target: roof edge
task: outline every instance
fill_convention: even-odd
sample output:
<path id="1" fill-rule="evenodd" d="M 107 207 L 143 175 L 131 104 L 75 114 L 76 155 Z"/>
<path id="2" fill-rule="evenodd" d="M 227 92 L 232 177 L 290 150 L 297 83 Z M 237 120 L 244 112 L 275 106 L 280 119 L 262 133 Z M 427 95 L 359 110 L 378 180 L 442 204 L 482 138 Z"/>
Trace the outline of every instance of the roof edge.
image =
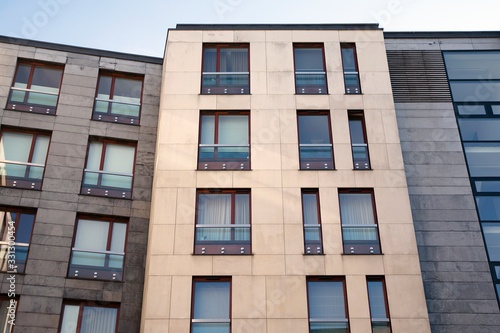
<path id="1" fill-rule="evenodd" d="M 385 31 L 383 36 L 387 39 L 401 39 L 408 38 L 412 39 L 425 38 L 496 38 L 500 37 L 500 31 L 413 31 L 391 32 Z"/>
<path id="2" fill-rule="evenodd" d="M 377 23 L 350 23 L 348 24 L 178 24 L 171 30 L 382 30 Z"/>
<path id="3" fill-rule="evenodd" d="M 136 54 L 133 54 L 97 49 L 77 46 L 47 42 L 0 35 L 0 42 L 18 45 L 35 47 L 67 52 L 70 52 L 83 54 L 121 59 L 155 64 L 163 64 L 163 58 Z"/>

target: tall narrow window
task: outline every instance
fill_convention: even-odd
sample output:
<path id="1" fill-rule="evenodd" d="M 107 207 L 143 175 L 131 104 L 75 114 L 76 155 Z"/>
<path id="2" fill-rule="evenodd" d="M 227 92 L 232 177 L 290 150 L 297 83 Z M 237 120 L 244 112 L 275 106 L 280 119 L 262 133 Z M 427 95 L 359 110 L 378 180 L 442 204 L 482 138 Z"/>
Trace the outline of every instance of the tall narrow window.
<path id="1" fill-rule="evenodd" d="M 197 198 L 196 223 L 195 234 L 195 254 L 251 254 L 251 236 L 250 232 L 251 228 L 250 220 L 250 194 L 249 190 L 199 190 Z"/>
<path id="2" fill-rule="evenodd" d="M 205 44 L 203 48 L 202 94 L 249 94 L 249 48 L 248 44 Z"/>
<path id="3" fill-rule="evenodd" d="M 248 170 L 250 167 L 249 125 L 249 112 L 202 112 L 200 118 L 200 140 L 198 156 L 198 169 L 203 170 L 225 170 Z"/>
<path id="4" fill-rule="evenodd" d="M 143 77 L 126 74 L 121 74 L 110 72 L 100 72 L 93 114 L 93 119 L 111 122 L 115 122 L 139 125 L 143 83 Z"/>
<path id="5" fill-rule="evenodd" d="M 0 333 L 10 333 L 14 330 L 15 323 L 12 319 L 11 315 L 16 313 L 18 298 L 11 298 L 2 295 L 0 298 Z"/>
<path id="6" fill-rule="evenodd" d="M 370 169 L 370 163 L 369 159 L 368 146 L 366 138 L 366 130 L 364 120 L 364 116 L 362 111 L 349 111 L 348 113 L 351 142 L 352 149 L 353 163 L 354 169 L 358 170 L 361 169 Z"/>
<path id="7" fill-rule="evenodd" d="M 76 302 L 66 301 L 63 305 L 60 328 L 59 333 L 116 333 L 117 329 L 118 313 L 119 310 L 118 305 L 112 304 L 108 304 L 105 306 L 90 302 Z"/>
<path id="8" fill-rule="evenodd" d="M 374 207 L 374 200 L 372 190 L 351 189 L 353 190 L 340 190 L 339 195 L 340 209 L 344 250 L 344 254 L 381 254 L 378 229 Z"/>
<path id="9" fill-rule="evenodd" d="M 1 131 L 0 148 L 0 168 L 1 186 L 5 186 L 37 190 L 41 189 L 42 180 L 44 172 L 46 159 L 50 140 L 50 135 L 45 133 L 19 130 L 9 130 Z"/>
<path id="10" fill-rule="evenodd" d="M 361 92 L 359 74 L 355 44 L 348 43 L 350 44 L 341 44 L 341 49 L 343 69 L 344 74 L 345 94 L 360 94 Z"/>
<path id="11" fill-rule="evenodd" d="M 302 206 L 304 230 L 305 254 L 322 254 L 323 252 L 322 242 L 321 221 L 320 217 L 319 194 L 317 189 L 304 189 L 302 192 Z"/>
<path id="12" fill-rule="evenodd" d="M 63 70 L 62 66 L 50 64 L 22 61 L 17 64 L 16 72 L 7 103 L 7 109 L 26 111 L 36 113 L 51 114 L 55 114 L 57 105 L 62 78 Z"/>
<path id="13" fill-rule="evenodd" d="M 296 94 L 328 94 L 325 66 L 323 44 L 294 44 L 295 79 L 296 87 Z"/>
<path id="14" fill-rule="evenodd" d="M 391 333 L 391 329 L 389 312 L 388 307 L 384 279 L 376 277 L 367 277 L 367 282 L 372 328 L 372 333 Z"/>
<path id="15" fill-rule="evenodd" d="M 300 162 L 300 169 L 334 169 L 333 158 L 333 149 L 331 133 L 330 118 L 329 112 L 299 111 L 298 116 L 299 154 Z"/>
<path id="16" fill-rule="evenodd" d="M 192 298 L 191 333 L 230 333 L 231 329 L 231 303 L 230 299 L 231 289 L 231 282 L 230 278 L 223 278 L 211 277 L 209 278 L 194 278 L 193 283 Z"/>
<path id="17" fill-rule="evenodd" d="M 328 332 L 337 333 L 349 333 L 349 325 L 347 311 L 347 305 L 345 287 L 345 283 L 343 278 L 325 277 L 308 277 L 307 282 L 308 305 L 309 317 L 309 333 L 316 333 Z"/>
<path id="18" fill-rule="evenodd" d="M 26 264 L 31 237 L 35 219 L 35 213 L 33 210 L 25 209 L 12 209 L 0 208 L 0 219 L 2 223 L 0 227 L 1 240 L 0 243 L 1 271 L 6 272 L 13 272 L 24 273 Z"/>
<path id="19" fill-rule="evenodd" d="M 127 222 L 118 220 L 112 220 L 108 218 L 101 218 L 80 216 L 77 221 L 76 229 L 69 267 L 68 276 L 70 277 L 94 279 L 104 280 L 121 281 L 123 276 L 123 271 L 127 230 Z"/>
<path id="20" fill-rule="evenodd" d="M 135 160 L 135 144 L 131 143 L 116 142 L 104 140 L 99 141 L 91 141 L 89 145 L 86 165 L 81 193 L 91 195 L 130 199 L 132 190 L 133 175 Z"/>

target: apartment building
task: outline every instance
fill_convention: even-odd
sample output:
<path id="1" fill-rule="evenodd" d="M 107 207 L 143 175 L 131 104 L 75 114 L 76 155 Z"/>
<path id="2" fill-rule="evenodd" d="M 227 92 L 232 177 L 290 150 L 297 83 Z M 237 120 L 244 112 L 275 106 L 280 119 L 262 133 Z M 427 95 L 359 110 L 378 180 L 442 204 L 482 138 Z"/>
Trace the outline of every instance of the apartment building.
<path id="1" fill-rule="evenodd" d="M 385 41 L 408 186 L 432 331 L 437 333 L 448 332 L 478 333 L 500 331 L 499 295 L 500 281 L 499 177 L 499 171 L 500 57 L 500 32 L 432 32 L 402 33 L 385 32 Z"/>
<path id="2" fill-rule="evenodd" d="M 163 59 L 4 37 L 0 37 L 0 191 L 1 241 L 0 332 L 139 332 L 149 218 L 162 64 Z"/>
<path id="3" fill-rule="evenodd" d="M 141 332 L 267 332 L 340 332 L 363 333 L 369 332 L 418 333 L 430 332 L 428 315 L 387 60 L 383 31 L 373 24 L 316 25 L 180 25 L 168 31 L 162 82 Z"/>

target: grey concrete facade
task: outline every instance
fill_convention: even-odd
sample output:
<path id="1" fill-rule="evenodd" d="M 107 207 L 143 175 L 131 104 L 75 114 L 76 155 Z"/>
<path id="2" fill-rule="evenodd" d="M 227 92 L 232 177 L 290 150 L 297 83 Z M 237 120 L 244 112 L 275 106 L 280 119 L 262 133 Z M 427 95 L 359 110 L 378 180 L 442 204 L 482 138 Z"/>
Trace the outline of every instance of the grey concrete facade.
<path id="1" fill-rule="evenodd" d="M 17 310 L 15 332 L 36 332 L 53 333 L 58 332 L 63 301 L 70 300 L 92 301 L 98 304 L 115 303 L 119 305 L 118 332 L 139 332 L 149 219 L 162 65 L 162 59 L 109 52 L 13 39 L 1 38 L 0 43 L 0 127 L 47 130 L 51 135 L 42 187 L 40 191 L 7 187 L 0 187 L 0 207 L 10 207 L 31 208 L 36 210 L 36 217 L 27 261 L 25 274 L 17 274 L 15 286 L 19 301 Z M 67 277 L 69 261 L 77 214 L 83 213 L 126 218 L 128 225 L 123 281 L 101 281 Z M 81 195 L 80 191 L 89 137 L 134 141 L 137 145 L 134 176 L 131 200 Z M 56 115 L 33 114 L 28 112 L 4 109 L 19 57 L 64 65 L 64 69 Z M 144 75 L 143 93 L 140 126 L 97 121 L 91 120 L 99 69 Z M 1 287 L 0 293 L 4 295 L 9 291 L 8 274 L 0 273 Z"/>
<path id="2" fill-rule="evenodd" d="M 491 333 L 500 331 L 500 312 L 494 288 L 463 151 L 452 103 L 396 103 L 395 105 L 416 234 L 432 333 Z M 420 36 L 401 35 L 386 33 L 386 50 L 449 50 L 500 49 L 500 38 L 479 38 L 471 34 L 464 34 L 463 38 L 450 36 L 446 34 L 432 33 Z"/>

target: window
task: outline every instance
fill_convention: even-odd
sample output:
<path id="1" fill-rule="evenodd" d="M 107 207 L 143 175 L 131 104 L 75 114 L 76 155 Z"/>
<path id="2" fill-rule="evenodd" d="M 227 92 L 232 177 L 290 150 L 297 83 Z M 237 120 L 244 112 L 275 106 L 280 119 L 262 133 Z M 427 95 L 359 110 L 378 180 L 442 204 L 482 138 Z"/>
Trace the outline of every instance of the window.
<path id="1" fill-rule="evenodd" d="M 41 63 L 36 63 L 20 61 L 17 66 L 13 84 L 11 88 L 6 108 L 14 110 L 27 111 L 35 113 L 50 114 L 55 114 L 62 79 L 63 67 L 57 65 Z"/>
<path id="2" fill-rule="evenodd" d="M 251 222 L 250 213 L 250 190 L 198 190 L 197 199 L 196 224 L 195 233 L 195 254 L 251 254 L 251 243 L 250 238 Z"/>
<path id="3" fill-rule="evenodd" d="M 330 332 L 335 333 L 349 333 L 349 326 L 347 310 L 347 305 L 345 287 L 345 282 L 343 278 L 333 277 L 308 277 L 307 282 L 308 305 L 309 317 L 309 333 L 316 333 Z"/>
<path id="4" fill-rule="evenodd" d="M 191 333 L 230 333 L 231 329 L 230 311 L 231 307 L 230 295 L 231 293 L 231 278 L 226 278 L 211 277 L 209 278 L 194 278 L 193 283 L 192 298 Z"/>
<path id="5" fill-rule="evenodd" d="M 123 276 L 123 271 L 127 230 L 127 221 L 105 218 L 81 216 L 77 219 L 76 230 L 70 260 L 68 275 L 70 277 L 84 278 L 106 280 L 121 281 Z"/>
<path id="6" fill-rule="evenodd" d="M 360 94 L 361 92 L 357 59 L 355 44 L 341 44 L 341 49 L 343 69 L 344 74 L 345 94 Z"/>
<path id="7" fill-rule="evenodd" d="M 0 244 L 1 266 L 1 271 L 6 272 L 11 272 L 24 273 L 28 254 L 35 217 L 35 213 L 33 210 L 0 208 L 0 218 L 2 222 L 0 229 L 1 239 Z"/>
<path id="8" fill-rule="evenodd" d="M 4 129 L 1 134 L 0 145 L 0 167 L 1 185 L 4 186 L 40 190 L 42 182 L 47 154 L 50 140 L 50 135 L 45 133 L 20 130 L 11 130 Z"/>
<path id="9" fill-rule="evenodd" d="M 370 164 L 368 151 L 368 147 L 366 137 L 366 132 L 364 120 L 364 116 L 362 111 L 349 111 L 348 114 L 351 142 L 354 170 L 365 169 L 370 169 Z"/>
<path id="10" fill-rule="evenodd" d="M 203 48 L 202 90 L 202 94 L 249 94 L 249 48 L 248 44 L 205 44 Z"/>
<path id="11" fill-rule="evenodd" d="M 119 311 L 118 305 L 109 303 L 104 306 L 93 302 L 75 302 L 67 301 L 63 303 L 62 316 L 59 333 L 113 333 L 117 332 L 118 311 Z"/>
<path id="12" fill-rule="evenodd" d="M 0 333 L 11 333 L 15 325 L 15 319 L 14 322 L 11 315 L 16 313 L 18 300 L 17 298 L 10 298 L 6 296 L 0 295 Z"/>
<path id="13" fill-rule="evenodd" d="M 296 87 L 296 94 L 328 94 L 325 66 L 323 44 L 294 44 L 295 79 Z"/>
<path id="14" fill-rule="evenodd" d="M 131 197 L 135 159 L 135 144 L 129 143 L 101 140 L 99 141 L 91 141 L 89 145 L 88 152 L 81 193 L 91 195 L 130 199 Z"/>
<path id="15" fill-rule="evenodd" d="M 333 150 L 331 134 L 330 117 L 329 112 L 301 111 L 298 114 L 299 155 L 300 161 L 300 169 L 334 169 L 333 158 Z"/>
<path id="16" fill-rule="evenodd" d="M 138 125 L 139 124 L 143 83 L 143 77 L 131 75 L 106 72 L 100 72 L 97 90 L 92 119 L 113 122 Z"/>
<path id="17" fill-rule="evenodd" d="M 391 333 L 391 328 L 385 286 L 384 279 L 375 277 L 367 277 L 367 282 L 369 302 L 372 327 L 372 333 Z"/>
<path id="18" fill-rule="evenodd" d="M 305 254 L 323 254 L 322 245 L 321 221 L 320 217 L 319 194 L 317 189 L 304 189 L 302 192 L 302 207 L 304 230 Z"/>
<path id="19" fill-rule="evenodd" d="M 200 118 L 200 136 L 198 169 L 203 170 L 220 170 L 224 169 L 233 170 L 243 169 L 248 170 L 250 167 L 249 125 L 249 112 L 202 112 Z"/>
<path id="20" fill-rule="evenodd" d="M 376 216 L 374 208 L 374 199 L 372 190 L 351 189 L 353 190 L 340 190 L 339 195 L 340 209 L 342 228 L 344 254 L 379 254 L 381 253 Z"/>

